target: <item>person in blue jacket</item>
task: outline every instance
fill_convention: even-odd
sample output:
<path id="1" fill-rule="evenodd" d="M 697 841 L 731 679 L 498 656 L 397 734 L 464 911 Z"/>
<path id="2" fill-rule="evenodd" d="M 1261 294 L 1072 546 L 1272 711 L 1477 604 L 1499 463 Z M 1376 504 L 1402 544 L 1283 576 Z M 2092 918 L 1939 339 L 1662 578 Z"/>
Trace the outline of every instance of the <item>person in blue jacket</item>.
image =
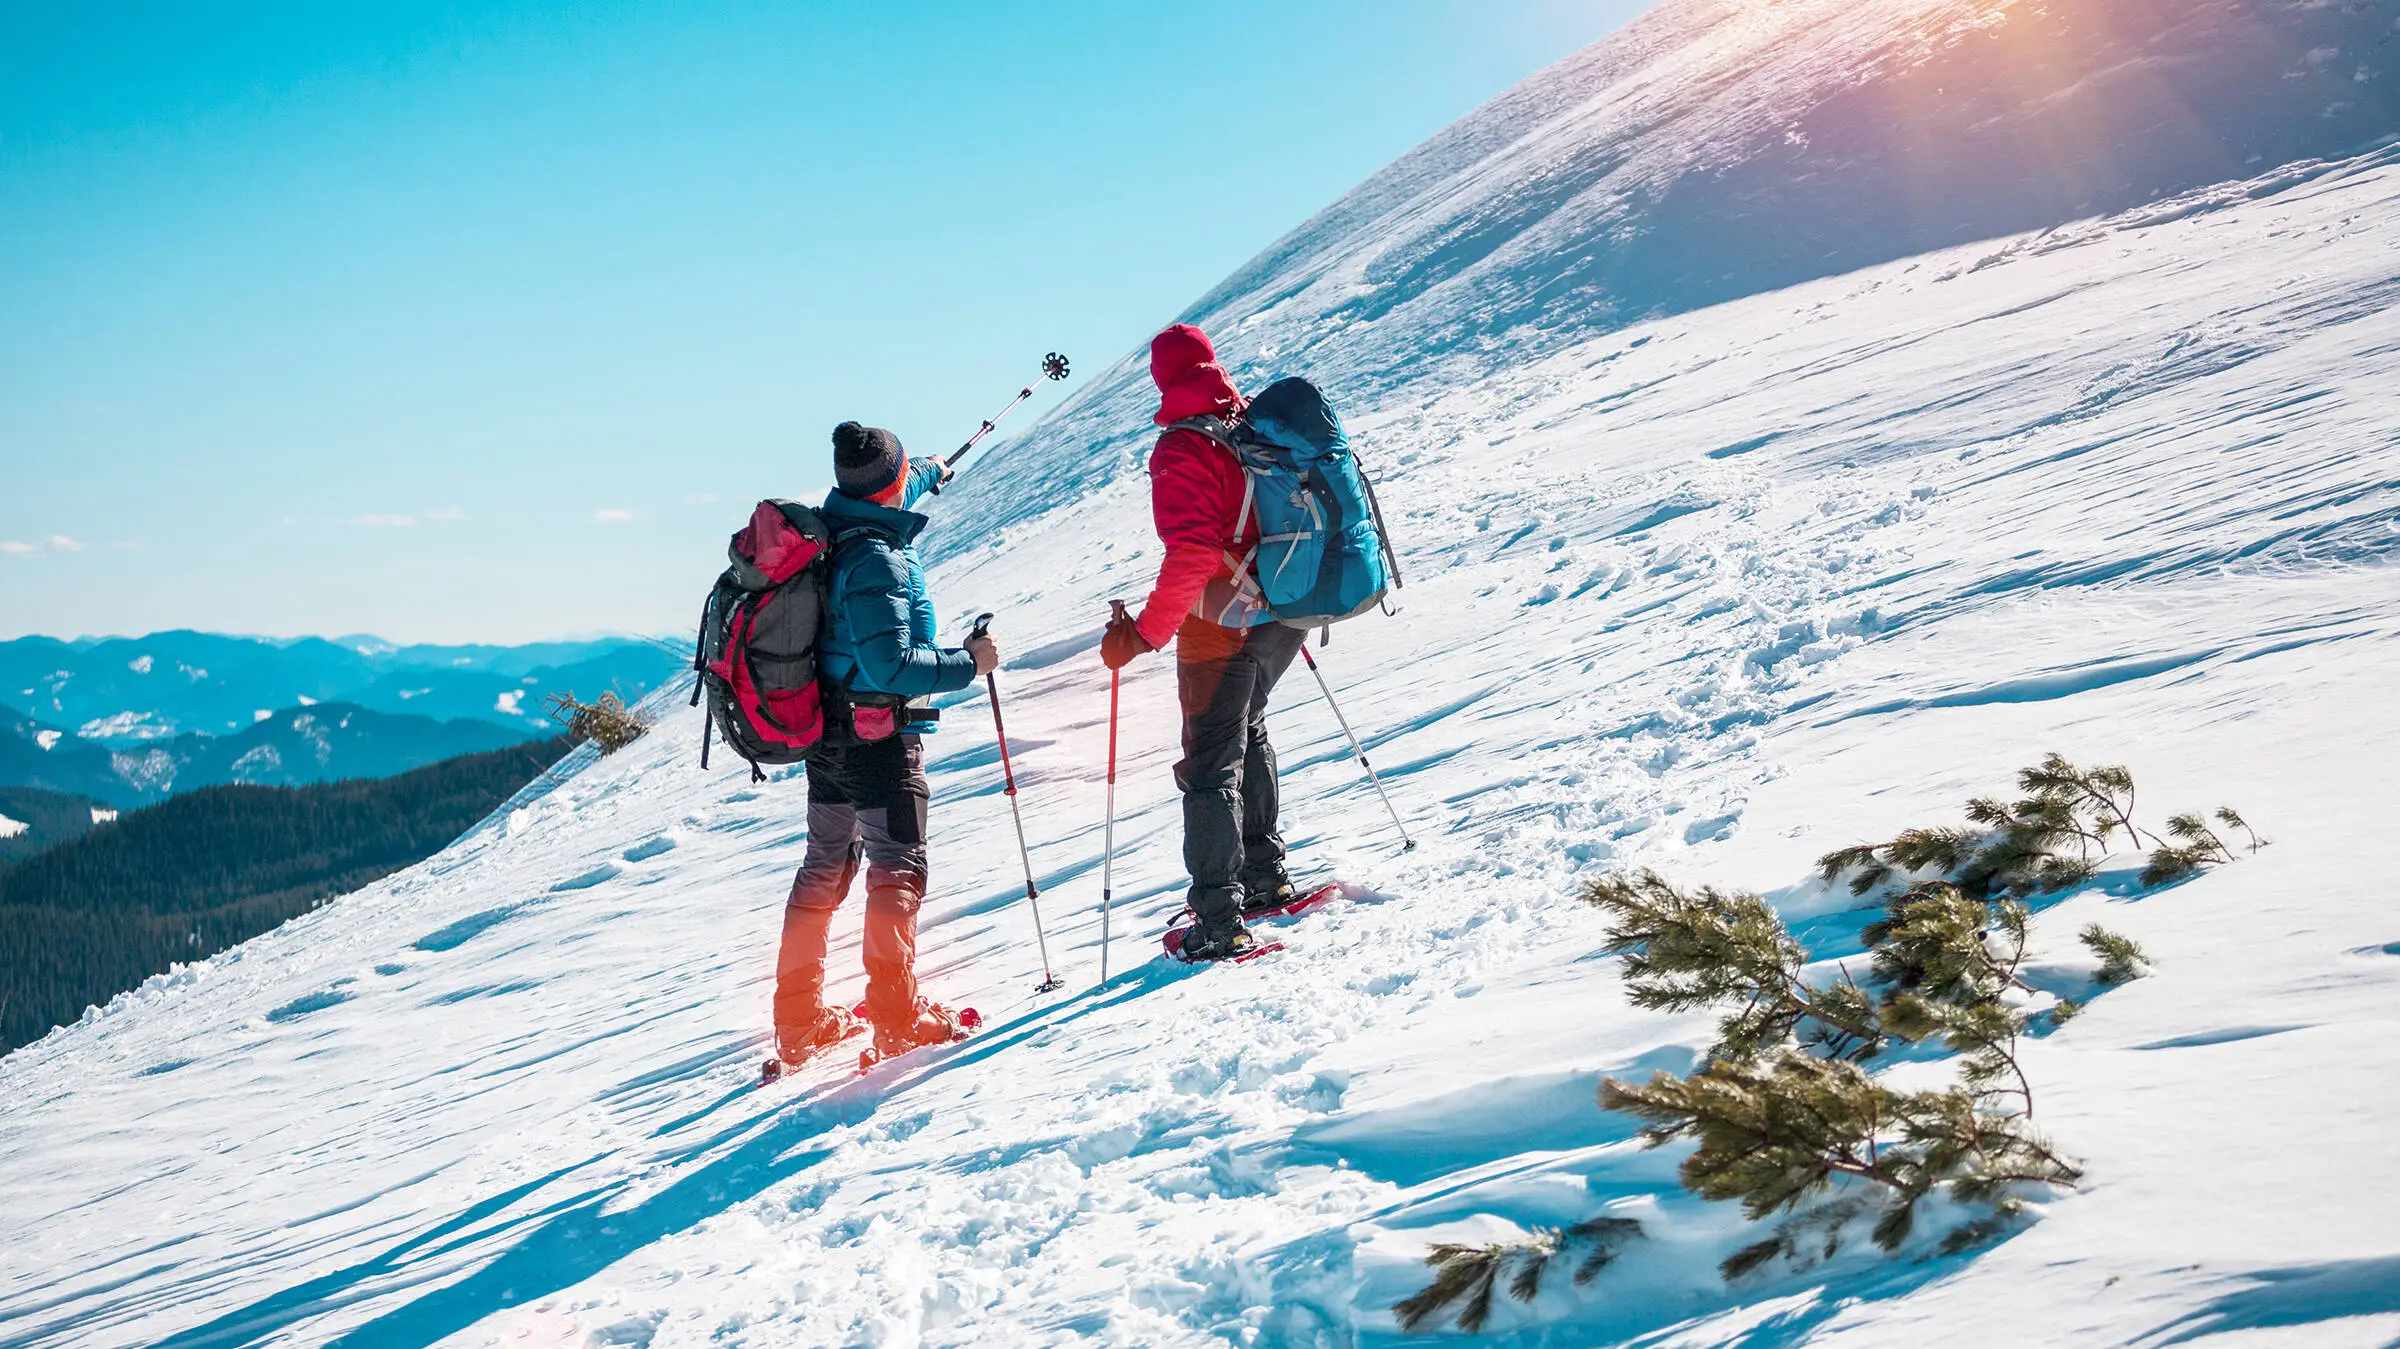
<path id="1" fill-rule="evenodd" d="M 786 905 L 775 998 L 778 1055 L 795 1064 L 856 1030 L 850 1011 L 825 1007 L 822 992 L 829 925 L 863 859 L 867 890 L 863 951 L 867 980 L 866 1009 L 879 1055 L 957 1038 L 958 1026 L 953 1010 L 919 996 L 914 970 L 916 916 L 926 891 L 929 791 L 920 736 L 911 729 L 909 701 L 962 689 L 998 665 L 998 647 L 987 633 L 962 648 L 942 648 L 915 541 L 929 521 L 909 508 L 947 481 L 951 471 L 936 458 L 912 463 L 892 432 L 845 421 L 833 431 L 836 483 L 820 513 L 834 540 L 827 601 L 819 641 L 819 676 L 830 688 L 827 734 L 807 755 L 808 827 L 806 852 Z"/>

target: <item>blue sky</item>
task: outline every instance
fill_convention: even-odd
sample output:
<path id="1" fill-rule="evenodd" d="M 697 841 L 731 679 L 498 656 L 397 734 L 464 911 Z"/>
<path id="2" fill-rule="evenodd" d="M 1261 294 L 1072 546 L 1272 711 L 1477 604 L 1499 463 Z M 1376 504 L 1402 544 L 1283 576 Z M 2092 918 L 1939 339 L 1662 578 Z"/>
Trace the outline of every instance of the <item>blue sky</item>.
<path id="1" fill-rule="evenodd" d="M 983 0 L 979 3 L 377 4 L 48 4 L 0 0 L 0 635 L 144 632 L 173 627 L 276 634 L 374 632 L 396 639 L 522 641 L 580 631 L 682 629 L 749 499 L 823 491 L 830 424 L 848 416 L 891 427 L 921 451 L 952 446 L 1053 347 L 1095 372 L 1274 238 L 1460 114 L 1632 17 L 1640 0 L 1224 0 L 1207 6 Z"/>

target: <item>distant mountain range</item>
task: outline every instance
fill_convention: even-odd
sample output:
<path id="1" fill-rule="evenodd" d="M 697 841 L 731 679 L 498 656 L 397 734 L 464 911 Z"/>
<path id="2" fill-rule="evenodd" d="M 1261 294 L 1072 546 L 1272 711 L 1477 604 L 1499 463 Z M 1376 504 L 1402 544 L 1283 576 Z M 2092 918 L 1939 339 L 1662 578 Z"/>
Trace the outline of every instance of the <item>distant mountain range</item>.
<path id="1" fill-rule="evenodd" d="M 36 636 L 0 643 L 0 784 L 77 794 L 118 806 L 138 806 L 193 788 L 224 783 L 291 785 L 394 774 L 434 761 L 556 734 L 542 706 L 553 693 L 572 692 L 588 701 L 609 690 L 632 702 L 683 667 L 683 658 L 655 643 L 629 638 L 519 646 L 399 646 L 368 636 L 280 641 L 177 631 L 141 637 L 64 641 Z"/>
<path id="2" fill-rule="evenodd" d="M 527 737 L 552 733 L 539 704 L 550 693 L 571 690 L 588 699 L 612 688 L 624 696 L 649 689 L 682 663 L 678 656 L 651 642 L 627 638 L 517 646 L 397 646 L 370 636 L 282 641 L 171 630 L 144 637 L 65 640 L 34 636 L 0 643 L 0 705 L 116 749 L 188 733 L 231 734 L 278 710 L 319 702 L 348 702 L 367 709 L 446 720 L 470 718 L 519 727 Z"/>

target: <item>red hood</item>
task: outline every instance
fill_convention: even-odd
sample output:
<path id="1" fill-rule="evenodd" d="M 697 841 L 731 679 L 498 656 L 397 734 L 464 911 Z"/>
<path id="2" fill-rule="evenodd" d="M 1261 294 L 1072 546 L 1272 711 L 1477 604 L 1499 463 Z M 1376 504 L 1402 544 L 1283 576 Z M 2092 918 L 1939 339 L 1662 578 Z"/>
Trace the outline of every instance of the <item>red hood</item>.
<path id="1" fill-rule="evenodd" d="M 1245 403 L 1224 369 L 1217 363 L 1213 345 L 1201 329 L 1179 323 L 1159 333 L 1151 344 L 1151 369 L 1154 381 L 1161 393 L 1161 405 L 1153 420 L 1161 427 L 1192 416 L 1232 413 Z"/>

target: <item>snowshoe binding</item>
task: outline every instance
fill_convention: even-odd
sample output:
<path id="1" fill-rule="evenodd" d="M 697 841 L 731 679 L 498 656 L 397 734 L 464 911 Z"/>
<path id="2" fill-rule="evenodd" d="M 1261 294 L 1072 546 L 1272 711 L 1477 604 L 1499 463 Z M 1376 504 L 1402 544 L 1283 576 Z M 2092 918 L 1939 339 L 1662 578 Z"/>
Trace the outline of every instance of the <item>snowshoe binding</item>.
<path id="1" fill-rule="evenodd" d="M 920 997 L 916 1002 L 914 1014 L 908 1019 L 875 1024 L 873 1044 L 861 1052 L 859 1070 L 862 1074 L 883 1062 L 923 1047 L 961 1041 L 982 1024 L 980 1014 L 973 1008 L 953 1010 Z"/>
<path id="2" fill-rule="evenodd" d="M 773 1083 L 792 1070 L 803 1066 L 826 1050 L 866 1028 L 864 1021 L 853 1012 L 845 1009 L 820 1007 L 814 1022 L 777 1027 L 777 1053 L 762 1064 L 761 1084 Z"/>
<path id="3" fill-rule="evenodd" d="M 1290 878 L 1279 866 L 1274 871 L 1245 880 L 1241 916 L 1245 919 L 1278 913 L 1297 899 L 1297 894 Z"/>
<path id="4" fill-rule="evenodd" d="M 1209 934 L 1209 924 L 1196 921 L 1184 924 L 1181 920 L 1193 916 L 1188 908 L 1161 938 L 1167 954 L 1183 962 L 1222 961 L 1241 963 L 1287 949 L 1281 940 L 1263 940 L 1247 927 L 1247 923 L 1300 916 L 1337 899 L 1364 894 L 1358 888 L 1336 880 L 1295 898 L 1287 888 L 1279 897 L 1280 903 L 1264 903 L 1275 895 L 1257 894 L 1258 904 L 1243 907 L 1239 921 L 1229 925 L 1241 933 L 1237 949 L 1212 955 L 1227 938 L 1221 934 Z M 1214 941 L 1203 942 L 1213 935 Z"/>
<path id="5" fill-rule="evenodd" d="M 1184 932 L 1174 951 L 1178 958 L 1191 962 L 1238 960 L 1255 951 L 1258 946 L 1256 938 L 1238 917 L 1217 922 L 1201 921 Z"/>

